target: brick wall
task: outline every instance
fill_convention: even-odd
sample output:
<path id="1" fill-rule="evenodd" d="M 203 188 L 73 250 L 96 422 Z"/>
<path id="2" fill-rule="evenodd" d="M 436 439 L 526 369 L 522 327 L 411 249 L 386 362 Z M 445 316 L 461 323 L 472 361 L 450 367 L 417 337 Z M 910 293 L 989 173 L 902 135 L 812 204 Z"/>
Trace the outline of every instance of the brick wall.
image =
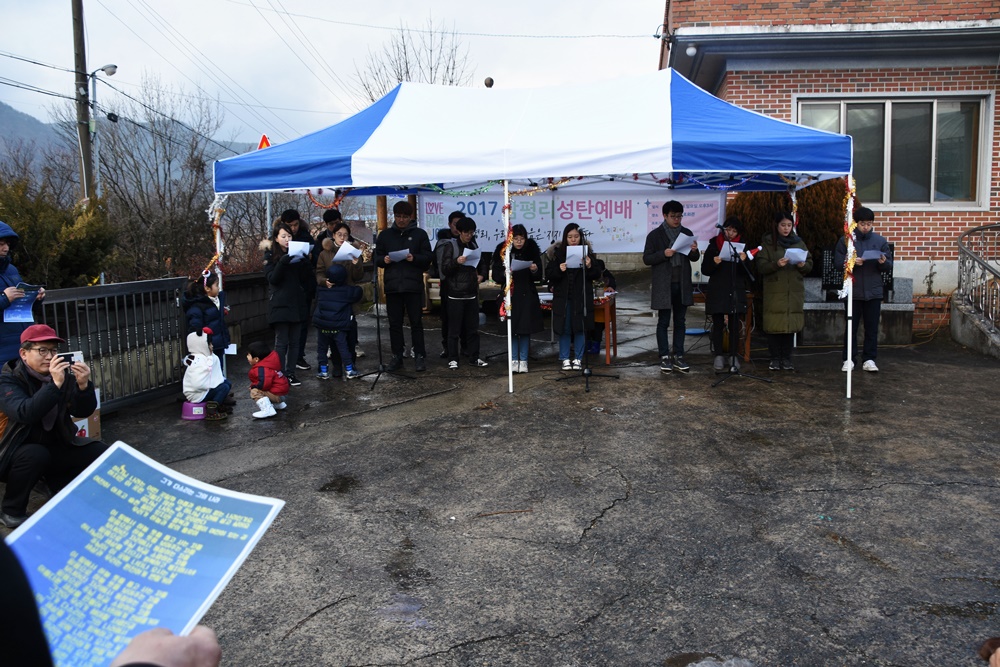
<path id="1" fill-rule="evenodd" d="M 745 108 L 788 121 L 793 119 L 793 94 L 829 94 L 836 97 L 845 97 L 859 93 L 882 93 L 886 94 L 961 91 L 1000 91 L 996 67 L 940 67 L 913 69 L 869 69 L 750 71 L 730 72 L 720 93 L 726 100 Z M 1000 104 L 994 110 L 992 151 L 993 155 L 991 181 L 990 211 L 915 211 L 877 212 L 877 229 L 896 244 L 896 260 L 957 261 L 956 240 L 961 233 L 975 226 L 997 223 L 998 217 L 995 212 L 1000 205 L 1000 162 L 996 159 L 1000 151 Z"/>
<path id="2" fill-rule="evenodd" d="M 951 296 L 914 296 L 913 331 L 931 331 L 941 328 L 949 328 L 951 316 Z"/>
<path id="3" fill-rule="evenodd" d="M 989 20 L 1000 18 L 1000 0 L 963 0 L 941 1 L 914 0 L 758 0 L 672 0 L 671 5 L 671 23 L 673 27 L 698 27 L 748 25 L 792 25 L 841 24 Z"/>

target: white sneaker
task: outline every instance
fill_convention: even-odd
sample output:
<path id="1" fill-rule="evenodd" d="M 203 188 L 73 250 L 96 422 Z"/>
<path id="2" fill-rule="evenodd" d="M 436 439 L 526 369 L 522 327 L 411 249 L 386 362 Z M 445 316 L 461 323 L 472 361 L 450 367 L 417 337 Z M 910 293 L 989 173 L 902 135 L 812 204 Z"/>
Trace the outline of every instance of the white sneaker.
<path id="1" fill-rule="evenodd" d="M 285 410 L 287 407 L 287 403 L 284 401 L 282 401 L 277 404 L 274 404 L 274 408 L 277 410 Z"/>
<path id="2" fill-rule="evenodd" d="M 843 362 L 842 369 L 843 372 L 846 372 L 850 370 L 853 370 L 854 366 L 854 362 L 851 360 L 847 360 Z"/>
<path id="3" fill-rule="evenodd" d="M 355 351 L 355 355 L 358 359 L 365 356 L 365 352 L 363 350 L 360 346 L 356 346 Z"/>
<path id="4" fill-rule="evenodd" d="M 482 359 L 477 359 L 475 363 L 476 367 L 487 367 L 489 363 Z"/>
<path id="5" fill-rule="evenodd" d="M 514 360 L 511 365 L 511 369 L 513 373 L 520 373 L 521 371 L 521 362 L 518 360 Z"/>
<path id="6" fill-rule="evenodd" d="M 262 419 L 272 417 L 276 415 L 275 409 L 268 397 L 265 396 L 255 401 L 260 410 L 251 414 L 253 418 Z"/>
<path id="7" fill-rule="evenodd" d="M 862 367 L 864 371 L 873 372 L 878 372 L 879 369 L 873 360 L 868 360 L 864 362 Z"/>
<path id="8" fill-rule="evenodd" d="M 572 370 L 572 363 L 569 359 L 566 359 L 562 360 L 562 369 L 563 371 L 567 371 Z"/>
<path id="9" fill-rule="evenodd" d="M 528 373 L 528 362 L 526 361 L 520 361 L 519 370 L 520 373 Z"/>
<path id="10" fill-rule="evenodd" d="M 572 369 L 575 370 L 582 370 L 582 361 L 579 359 L 574 359 L 572 362 Z"/>
<path id="11" fill-rule="evenodd" d="M 458 369 L 459 366 L 458 361 L 449 361 L 448 366 L 449 369 L 453 370 Z"/>

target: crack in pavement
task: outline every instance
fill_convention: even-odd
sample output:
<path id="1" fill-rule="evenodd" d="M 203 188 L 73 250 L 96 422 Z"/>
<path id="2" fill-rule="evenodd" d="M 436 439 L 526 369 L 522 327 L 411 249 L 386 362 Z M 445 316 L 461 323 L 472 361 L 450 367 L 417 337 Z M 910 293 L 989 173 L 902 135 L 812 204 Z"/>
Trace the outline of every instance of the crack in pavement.
<path id="1" fill-rule="evenodd" d="M 313 618 L 324 611 L 356 597 L 356 595 L 350 595 L 341 598 L 316 610 L 300 620 L 282 636 L 282 642 L 293 633 Z"/>
<path id="2" fill-rule="evenodd" d="M 625 488 L 625 493 L 624 497 L 615 498 L 610 505 L 601 510 L 601 511 L 582 532 L 579 539 L 577 540 L 577 544 L 581 543 L 587 536 L 588 533 L 602 520 L 606 513 L 613 509 L 621 502 L 627 501 L 631 495 L 631 481 L 617 468 L 612 468 L 624 482 Z"/>

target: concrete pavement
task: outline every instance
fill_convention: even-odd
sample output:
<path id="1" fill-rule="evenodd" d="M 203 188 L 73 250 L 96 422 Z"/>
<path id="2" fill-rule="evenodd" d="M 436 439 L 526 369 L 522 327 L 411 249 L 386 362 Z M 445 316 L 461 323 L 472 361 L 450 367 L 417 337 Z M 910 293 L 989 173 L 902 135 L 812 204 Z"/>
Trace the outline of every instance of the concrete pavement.
<path id="1" fill-rule="evenodd" d="M 182 472 L 239 491 L 283 498 L 288 505 L 204 619 L 219 632 L 226 665 L 689 665 L 706 656 L 745 658 L 757 665 L 972 665 L 979 641 L 999 633 L 996 513 L 1000 498 L 997 452 L 996 388 L 1000 363 L 943 340 L 881 351 L 878 374 L 856 373 L 854 398 L 846 401 L 838 349 L 800 349 L 795 372 L 768 373 L 765 354 L 746 370 L 775 379 L 773 385 L 735 376 L 715 389 L 706 336 L 689 336 L 691 374 L 660 374 L 645 282 L 624 285 L 619 308 L 619 356 L 611 378 L 563 381 L 546 333 L 537 337 L 530 374 L 515 376 L 515 394 L 508 393 L 500 325 L 488 322 L 483 345 L 492 365 L 451 371 L 436 357 L 438 332 L 428 332 L 429 372 L 394 375 L 325 383 L 305 372 L 290 397 L 290 409 L 271 421 L 255 422 L 243 393 L 245 362 L 230 371 L 240 402 L 233 418 L 223 423 L 182 422 L 179 403 L 158 404 L 105 419 L 105 440 L 121 439 Z M 374 320 L 368 315 L 362 322 L 363 370 L 374 364 Z"/>

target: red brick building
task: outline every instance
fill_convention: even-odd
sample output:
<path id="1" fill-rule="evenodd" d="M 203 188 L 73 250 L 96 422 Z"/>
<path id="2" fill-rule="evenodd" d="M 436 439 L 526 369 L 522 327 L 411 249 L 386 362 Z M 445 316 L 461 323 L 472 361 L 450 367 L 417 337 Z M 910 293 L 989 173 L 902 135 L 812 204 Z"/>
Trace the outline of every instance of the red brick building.
<path id="1" fill-rule="evenodd" d="M 851 135 L 854 139 L 854 171 L 860 200 L 876 212 L 878 229 L 896 244 L 896 275 L 914 278 L 914 293 L 927 292 L 929 273 L 933 292 L 950 292 L 957 285 L 957 235 L 972 227 L 1000 222 L 1000 115 L 996 99 L 1000 86 L 1000 0 L 865 0 L 667 0 L 660 68 L 671 67 L 707 91 L 734 104 L 784 120 Z"/>

